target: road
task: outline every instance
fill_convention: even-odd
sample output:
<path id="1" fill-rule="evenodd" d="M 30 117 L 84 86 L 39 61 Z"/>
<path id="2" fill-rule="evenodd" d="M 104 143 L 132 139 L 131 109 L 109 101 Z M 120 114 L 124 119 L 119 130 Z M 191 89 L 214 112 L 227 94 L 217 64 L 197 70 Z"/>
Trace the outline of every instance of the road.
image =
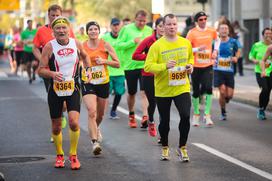
<path id="1" fill-rule="evenodd" d="M 174 153 L 178 143 L 178 115 L 174 105 L 171 111 L 171 129 L 169 137 L 171 161 L 160 161 L 161 148 L 156 142 L 156 138 L 150 137 L 147 131 L 140 128 L 132 129 L 127 126 L 127 108 L 124 96 L 118 110 L 120 120 L 112 120 L 108 118 L 108 110 L 101 126 L 103 137 L 103 154 L 98 157 L 94 157 L 91 152 L 91 143 L 87 131 L 87 113 L 83 104 L 80 119 L 81 135 L 78 150 L 79 158 L 83 168 L 78 171 L 71 171 L 68 162 L 66 162 L 67 167 L 63 169 L 57 169 L 53 167 L 55 155 L 53 144 L 49 143 L 50 131 L 50 125 L 48 109 L 46 101 L 46 95 L 43 84 L 38 79 L 30 86 L 25 78 L 9 76 L 2 73 L 0 77 L 0 172 L 4 174 L 6 180 L 79 180 L 144 180 L 150 180 L 163 181 L 167 180 L 214 181 L 255 181 L 272 180 L 272 117 L 269 112 L 267 121 L 256 121 L 256 107 L 231 101 L 227 108 L 228 116 L 228 121 L 219 121 L 219 109 L 218 100 L 214 97 L 212 117 L 215 123 L 214 128 L 208 128 L 203 125 L 197 128 L 191 127 L 188 143 L 188 148 L 190 159 L 190 163 L 181 163 Z M 67 154 L 69 150 L 68 128 L 64 132 L 64 150 Z M 136 113 L 141 116 L 139 102 L 137 102 Z M 245 72 L 245 74 L 254 77 L 251 73 Z M 156 112 L 156 121 L 158 117 Z"/>

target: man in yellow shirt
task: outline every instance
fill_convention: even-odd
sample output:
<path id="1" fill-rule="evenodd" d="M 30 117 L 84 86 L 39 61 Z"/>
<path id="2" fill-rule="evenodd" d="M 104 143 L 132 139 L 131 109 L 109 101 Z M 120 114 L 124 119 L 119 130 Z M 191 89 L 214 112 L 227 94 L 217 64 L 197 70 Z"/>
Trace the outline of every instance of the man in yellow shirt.
<path id="1" fill-rule="evenodd" d="M 192 74 L 194 60 L 191 43 L 187 39 L 177 36 L 177 30 L 178 26 L 176 17 L 172 14 L 166 14 L 163 20 L 165 35 L 157 41 L 151 46 L 145 62 L 144 71 L 154 73 L 155 85 L 155 95 L 161 120 L 160 119 L 159 132 L 161 137 L 162 151 L 161 160 L 168 160 L 169 158 L 168 136 L 170 128 L 170 118 L 171 102 L 174 101 L 180 116 L 179 131 L 180 132 L 179 145 L 177 152 L 181 160 L 185 162 L 190 161 L 187 153 L 186 144 L 190 127 L 190 110 L 191 106 L 190 89 L 190 82 L 187 74 Z"/>

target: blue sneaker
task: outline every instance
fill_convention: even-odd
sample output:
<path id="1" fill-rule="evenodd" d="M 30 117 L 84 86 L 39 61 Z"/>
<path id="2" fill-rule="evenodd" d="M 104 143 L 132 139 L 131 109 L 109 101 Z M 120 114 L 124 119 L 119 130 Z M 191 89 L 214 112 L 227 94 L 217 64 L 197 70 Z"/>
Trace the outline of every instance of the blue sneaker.
<path id="1" fill-rule="evenodd" d="M 261 120 L 265 120 L 266 118 L 264 110 L 260 109 L 257 111 L 257 119 Z"/>
<path id="2" fill-rule="evenodd" d="M 227 116 L 224 112 L 222 115 L 221 113 L 220 120 L 221 121 L 226 121 L 227 120 Z"/>
<path id="3" fill-rule="evenodd" d="M 111 111 L 110 114 L 110 119 L 120 119 L 120 117 L 118 117 L 116 111 Z"/>

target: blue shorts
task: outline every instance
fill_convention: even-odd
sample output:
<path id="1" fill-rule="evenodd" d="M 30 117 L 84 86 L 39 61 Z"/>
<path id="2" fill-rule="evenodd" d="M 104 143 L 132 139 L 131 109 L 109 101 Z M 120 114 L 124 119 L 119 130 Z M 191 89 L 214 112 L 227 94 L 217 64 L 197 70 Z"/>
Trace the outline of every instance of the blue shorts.
<path id="1" fill-rule="evenodd" d="M 226 86 L 234 89 L 234 84 L 235 86 L 234 79 L 234 74 L 231 72 L 216 71 L 215 69 L 214 74 L 214 87 L 218 87 L 224 84 Z"/>
<path id="2" fill-rule="evenodd" d="M 115 94 L 119 95 L 123 95 L 125 92 L 125 76 L 110 76 L 110 92 L 111 94 L 113 90 Z"/>

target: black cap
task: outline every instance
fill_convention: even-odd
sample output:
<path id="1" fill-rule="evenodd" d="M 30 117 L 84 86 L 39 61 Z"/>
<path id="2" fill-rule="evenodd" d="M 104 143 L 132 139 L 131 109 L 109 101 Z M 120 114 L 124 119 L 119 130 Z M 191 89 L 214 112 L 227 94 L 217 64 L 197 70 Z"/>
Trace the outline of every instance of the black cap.
<path id="1" fill-rule="evenodd" d="M 204 16 L 208 17 L 207 16 L 206 13 L 202 11 L 201 11 L 197 13 L 196 13 L 194 17 L 195 22 L 197 22 L 199 17 Z"/>
<path id="2" fill-rule="evenodd" d="M 120 24 L 120 20 L 117 18 L 112 18 L 111 21 L 111 25 L 116 25 Z"/>

